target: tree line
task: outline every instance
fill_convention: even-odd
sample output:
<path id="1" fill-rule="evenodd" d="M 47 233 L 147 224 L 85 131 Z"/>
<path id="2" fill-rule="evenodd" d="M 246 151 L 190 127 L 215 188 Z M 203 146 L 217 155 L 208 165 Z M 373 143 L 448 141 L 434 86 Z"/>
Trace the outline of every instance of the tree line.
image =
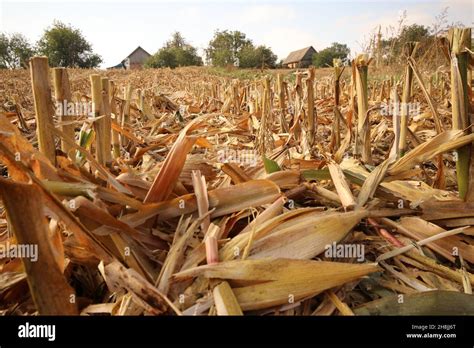
<path id="1" fill-rule="evenodd" d="M 28 60 L 34 55 L 43 55 L 48 57 L 51 66 L 56 66 L 82 68 L 94 68 L 99 66 L 103 61 L 101 56 L 93 52 L 92 47 L 80 30 L 59 21 L 54 21 L 52 25 L 45 30 L 41 38 L 35 44 L 31 44 L 24 35 L 17 33 L 10 34 L 0 33 L 0 68 L 27 68 Z M 207 65 L 222 67 L 231 65 L 243 68 L 276 68 L 282 66 L 282 61 L 277 62 L 277 57 L 270 47 L 263 45 L 256 45 L 241 31 L 217 30 L 213 36 L 204 52 Z M 163 46 L 146 61 L 145 67 L 155 68 L 168 67 L 173 68 L 181 66 L 200 66 L 204 63 L 196 47 L 192 46 L 179 32 L 175 32 Z M 312 61 L 314 66 L 319 67 L 331 66 L 334 58 L 346 59 L 350 55 L 350 50 L 347 45 L 335 42 L 330 46 L 314 53 Z M 425 38 L 428 34 L 425 27 L 414 24 L 403 29 L 399 36 L 382 41 L 384 51 L 389 48 L 396 51 L 399 49 L 397 43 L 406 41 L 408 39 L 413 41 Z"/>

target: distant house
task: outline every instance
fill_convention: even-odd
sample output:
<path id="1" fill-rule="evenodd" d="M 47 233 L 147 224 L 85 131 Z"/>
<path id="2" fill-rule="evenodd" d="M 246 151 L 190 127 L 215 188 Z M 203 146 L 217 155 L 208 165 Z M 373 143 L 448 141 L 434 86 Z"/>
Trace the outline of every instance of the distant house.
<path id="1" fill-rule="evenodd" d="M 312 57 L 317 51 L 311 46 L 295 51 L 291 52 L 288 56 L 283 62 L 283 65 L 287 68 L 304 68 L 309 67 L 312 63 Z"/>
<path id="2" fill-rule="evenodd" d="M 143 67 L 143 65 L 147 59 L 152 55 L 149 53 L 139 46 L 136 49 L 118 64 L 114 66 L 107 69 L 139 69 Z"/>

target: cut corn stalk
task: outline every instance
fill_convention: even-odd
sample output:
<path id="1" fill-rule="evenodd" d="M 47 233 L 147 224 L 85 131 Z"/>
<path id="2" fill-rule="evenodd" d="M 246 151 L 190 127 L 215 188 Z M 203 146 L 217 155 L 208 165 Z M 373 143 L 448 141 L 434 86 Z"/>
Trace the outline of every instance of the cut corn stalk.
<path id="1" fill-rule="evenodd" d="M 469 54 L 466 49 L 470 48 L 471 42 L 471 28 L 451 28 L 448 35 L 450 44 L 451 56 L 451 93 L 452 115 L 453 130 L 465 130 L 471 123 L 468 114 L 469 107 L 468 94 L 468 86 L 467 75 Z M 474 183 L 469 183 L 470 177 L 474 177 L 474 163 L 470 164 L 471 158 L 472 144 L 467 144 L 457 149 L 456 172 L 457 176 L 459 195 L 462 199 L 466 199 L 469 191 L 469 200 L 474 200 Z"/>
<path id="2" fill-rule="evenodd" d="M 358 124 L 357 129 L 358 137 L 356 140 L 361 148 L 362 160 L 366 163 L 371 164 L 372 162 L 370 133 L 370 125 L 368 113 L 368 87 L 367 83 L 368 73 L 368 66 L 370 62 L 367 54 L 361 54 L 355 59 L 354 64 L 356 68 L 355 71 L 355 78 L 357 94 L 357 104 L 358 108 L 357 112 L 358 116 Z"/>
<path id="3" fill-rule="evenodd" d="M 407 137 L 409 116 L 409 104 L 411 101 L 413 86 L 413 70 L 410 64 L 407 64 L 405 71 L 405 78 L 403 88 L 403 92 L 401 102 L 400 138 L 399 143 L 399 151 L 401 157 L 405 154 L 407 147 Z M 418 42 L 409 42 L 405 44 L 403 49 L 403 53 L 406 58 L 410 58 L 415 55 L 419 44 Z M 394 107 L 398 109 L 397 105 Z"/>
<path id="4" fill-rule="evenodd" d="M 53 165 L 56 163 L 54 135 L 48 130 L 48 125 L 53 125 L 53 119 L 52 117 L 54 112 L 51 100 L 51 91 L 49 83 L 49 74 L 48 57 L 33 57 L 30 61 L 30 65 L 31 77 L 37 127 L 36 133 L 37 133 L 39 149 L 49 160 Z"/>
<path id="5" fill-rule="evenodd" d="M 53 78 L 55 95 L 56 105 L 56 112 L 59 116 L 59 120 L 63 123 L 69 123 L 75 120 L 76 115 L 69 115 L 69 105 L 68 103 L 72 102 L 72 98 L 70 90 L 70 85 L 68 75 L 66 68 L 53 68 Z M 61 126 L 62 131 L 66 134 L 72 139 L 75 139 L 75 128 L 74 124 L 65 124 Z M 70 146 L 62 140 L 61 145 L 62 151 L 68 154 Z"/>
<path id="6" fill-rule="evenodd" d="M 27 184 L 10 182 L 4 179 L 0 179 L 0 194 L 5 205 L 9 220 L 19 244 L 35 248 L 37 252 L 32 252 L 32 255 L 36 254 L 36 258 L 23 258 L 24 265 L 28 280 L 28 284 L 39 315 L 77 315 L 78 311 L 76 304 L 70 300 L 75 297 L 74 291 L 68 284 L 54 257 L 55 253 L 52 242 L 48 236 L 47 222 L 43 212 L 43 202 L 38 198 L 42 196 L 41 190 L 33 185 Z"/>

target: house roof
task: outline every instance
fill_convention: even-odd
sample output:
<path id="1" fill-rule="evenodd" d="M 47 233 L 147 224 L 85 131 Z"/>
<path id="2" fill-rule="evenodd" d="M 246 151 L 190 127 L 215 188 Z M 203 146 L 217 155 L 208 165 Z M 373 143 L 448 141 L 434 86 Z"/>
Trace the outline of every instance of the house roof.
<path id="1" fill-rule="evenodd" d="M 136 51 L 141 50 L 145 52 L 148 56 L 151 56 L 151 54 L 149 53 L 140 46 L 138 46 L 134 51 L 129 54 L 126 58 L 128 58 L 133 55 Z"/>
<path id="2" fill-rule="evenodd" d="M 140 46 L 138 46 L 135 50 L 130 53 L 126 58 L 121 61 L 122 62 L 114 66 L 108 68 L 106 69 L 111 69 L 124 68 L 124 63 L 126 59 L 131 57 L 133 54 L 139 50 L 141 50 L 147 54 L 149 56 L 151 56 L 151 54 L 149 53 Z"/>
<path id="3" fill-rule="evenodd" d="M 283 64 L 288 64 L 301 61 L 307 53 L 311 49 L 316 52 L 312 46 L 310 46 L 305 48 L 291 52 L 288 56 L 283 62 Z"/>
<path id="4" fill-rule="evenodd" d="M 122 68 L 123 70 L 123 64 L 121 63 L 118 64 L 114 66 L 108 67 L 105 69 L 118 69 Z"/>

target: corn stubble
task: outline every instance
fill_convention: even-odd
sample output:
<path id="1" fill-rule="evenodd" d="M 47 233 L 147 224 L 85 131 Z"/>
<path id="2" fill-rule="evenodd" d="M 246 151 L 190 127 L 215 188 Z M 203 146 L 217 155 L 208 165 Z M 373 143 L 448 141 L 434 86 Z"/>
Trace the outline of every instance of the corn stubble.
<path id="1" fill-rule="evenodd" d="M 474 229 L 472 135 L 469 129 L 470 92 L 467 77 L 472 52 L 466 44 L 467 28 L 451 31 L 445 47 L 451 59 L 441 71 L 444 81 L 417 65 L 416 43 L 409 43 L 405 48 L 400 80 L 386 76 L 379 51 L 375 71 L 367 54 L 358 56 L 347 70 L 337 59 L 332 68 L 269 71 L 244 78 L 217 74 L 208 68 L 183 68 L 167 70 L 93 72 L 86 70 L 48 69 L 46 58 L 32 58 L 31 77 L 24 71 L 0 71 L 4 78 L 14 81 L 0 97 L 1 104 L 15 100 L 15 93 L 25 94 L 26 102 L 0 115 L 0 160 L 2 164 L 0 245 L 38 244 L 40 252 L 37 262 L 12 258 L 0 259 L 0 313 L 18 315 L 53 314 L 70 315 L 309 315 L 474 314 L 472 307 Z M 61 114 L 54 120 L 51 101 L 94 102 L 93 116 Z M 381 103 L 421 102 L 420 115 L 408 115 L 405 109 L 383 115 Z M 399 293 L 407 296 L 404 304 L 395 302 Z M 80 292 L 81 301 L 69 301 Z M 54 96 L 49 88 L 53 76 Z"/>

